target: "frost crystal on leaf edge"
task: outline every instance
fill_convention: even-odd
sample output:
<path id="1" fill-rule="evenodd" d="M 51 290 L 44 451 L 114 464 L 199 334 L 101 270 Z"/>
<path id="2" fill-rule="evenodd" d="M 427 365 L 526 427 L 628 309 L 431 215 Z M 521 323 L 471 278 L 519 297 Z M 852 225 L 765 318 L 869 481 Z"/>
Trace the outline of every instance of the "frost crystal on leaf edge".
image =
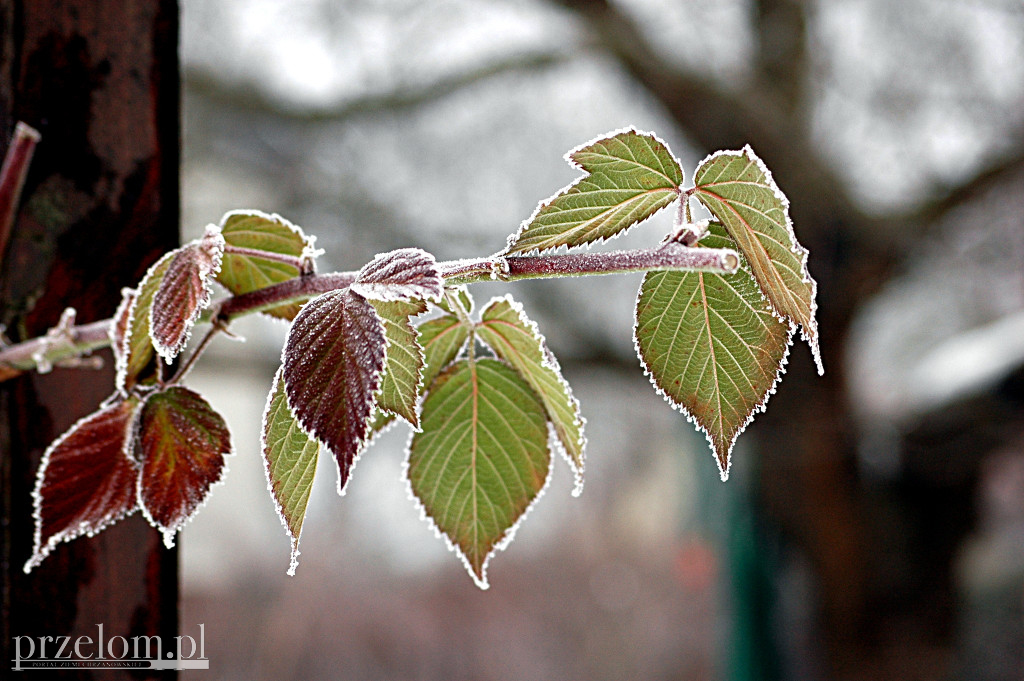
<path id="1" fill-rule="evenodd" d="M 542 210 L 557 198 L 592 175 L 573 159 L 573 155 L 591 146 L 619 135 L 632 132 L 638 135 L 651 137 L 664 146 L 666 151 L 680 168 L 681 177 L 683 174 L 682 165 L 667 143 L 654 132 L 641 130 L 632 125 L 609 131 L 571 149 L 563 155 L 563 159 L 572 167 L 585 173 L 538 203 L 531 214 L 521 222 L 517 231 L 509 235 L 506 240 L 506 246 L 500 254 L 508 254 L 510 250 Z M 670 202 L 644 219 L 607 237 L 600 237 L 592 241 L 573 246 L 561 245 L 551 248 L 536 248 L 515 254 L 519 256 L 536 254 L 541 252 L 552 253 L 564 253 L 574 249 L 582 248 L 587 251 L 596 245 L 610 241 L 622 235 L 638 224 L 644 222 L 672 204 Z"/>

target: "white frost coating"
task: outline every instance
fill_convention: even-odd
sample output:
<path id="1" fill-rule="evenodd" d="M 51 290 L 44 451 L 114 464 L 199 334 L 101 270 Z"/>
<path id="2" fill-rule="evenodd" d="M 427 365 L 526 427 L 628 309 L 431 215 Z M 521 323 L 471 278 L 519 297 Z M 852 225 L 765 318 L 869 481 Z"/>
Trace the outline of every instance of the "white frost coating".
<path id="1" fill-rule="evenodd" d="M 377 254 L 374 259 L 362 267 L 356 275 L 356 279 L 351 285 L 351 290 L 367 298 L 382 301 L 407 301 L 415 298 L 436 301 L 443 295 L 443 283 L 434 255 L 417 248 L 404 248 L 385 253 Z"/>
<path id="2" fill-rule="evenodd" d="M 219 228 L 223 229 L 231 218 L 237 216 L 251 216 L 261 218 L 271 222 L 277 223 L 287 228 L 301 238 L 304 243 L 303 257 L 306 257 L 306 250 L 308 248 L 313 259 L 324 252 L 315 248 L 316 235 L 306 235 L 302 228 L 276 213 L 268 213 L 255 209 L 238 209 L 229 211 L 223 215 L 219 224 Z"/>
<path id="3" fill-rule="evenodd" d="M 575 168 L 583 170 L 582 166 L 571 157 L 586 148 L 614 137 L 621 134 L 634 133 L 638 135 L 651 137 L 664 146 L 666 151 L 680 169 L 681 178 L 683 176 L 681 164 L 666 142 L 652 132 L 639 130 L 634 126 L 628 126 L 607 132 L 569 150 L 563 157 L 565 161 Z M 585 170 L 582 175 L 539 203 L 529 217 L 522 221 L 517 231 L 508 237 L 506 248 L 499 255 L 508 254 L 510 250 L 544 207 L 591 175 Z M 583 246 L 587 251 L 593 246 L 613 239 L 627 232 L 631 228 L 625 228 L 607 237 L 601 236 L 590 242 L 570 247 L 563 245 L 552 248 L 534 248 L 515 255 L 527 255 L 542 252 L 562 253 Z M 668 207 L 669 203 L 657 212 Z"/>
<path id="4" fill-rule="evenodd" d="M 63 344 L 73 346 L 73 332 L 77 311 L 72 307 L 67 307 L 63 311 L 57 325 L 51 327 L 41 339 L 39 350 L 31 354 L 31 358 L 35 365 L 37 373 L 42 374 L 50 373 L 54 366 L 47 356 L 49 351 Z"/>
<path id="5" fill-rule="evenodd" d="M 138 505 L 141 509 L 143 515 L 150 525 L 162 533 L 164 546 L 169 549 L 174 547 L 175 534 L 191 521 L 208 502 L 214 488 L 224 483 L 228 468 L 228 462 L 225 458 L 221 467 L 219 476 L 209 485 L 200 501 L 189 514 L 176 520 L 171 526 L 164 526 L 154 519 L 147 508 L 143 500 L 143 475 L 139 475 L 136 486 L 136 496 Z M 232 436 L 229 429 L 228 434 L 229 438 L 228 451 L 220 453 L 222 457 L 234 456 L 235 450 Z"/>
<path id="6" fill-rule="evenodd" d="M 413 319 L 427 313 L 428 308 L 424 304 L 423 311 L 409 315 L 405 322 L 412 332 L 412 343 L 419 356 L 420 362 L 416 375 L 415 396 L 422 396 L 424 389 L 424 369 L 426 361 L 425 350 L 419 343 L 417 329 L 412 324 Z M 384 381 L 384 373 L 388 366 L 389 352 L 392 344 L 387 335 L 387 326 L 390 320 L 385 320 L 378 314 L 380 320 L 384 329 L 384 356 L 378 389 L 373 394 L 377 408 L 405 422 L 418 433 L 420 428 L 398 413 L 382 408 L 378 404 Z M 372 431 L 371 425 L 373 421 L 373 408 L 367 423 L 367 433 L 360 445 L 360 451 L 370 445 L 382 432 L 386 432 L 391 426 L 393 422 L 376 432 Z M 418 415 L 419 411 L 418 405 L 414 407 Z"/>
<path id="7" fill-rule="evenodd" d="M 413 501 L 419 512 L 420 519 L 426 522 L 433 531 L 435 536 L 443 540 L 449 550 L 457 555 L 476 585 L 482 590 L 486 590 L 490 587 L 487 578 L 487 570 L 490 560 L 500 551 L 504 551 L 514 538 L 516 531 L 550 486 L 554 467 L 550 465 L 543 485 L 521 514 L 489 551 L 481 566 L 481 577 L 477 576 L 473 569 L 470 561 L 458 545 L 451 540 L 438 526 L 428 513 L 425 506 L 414 493 L 408 471 L 412 443 L 415 433 L 411 433 L 407 441 L 402 469 L 402 476 L 406 484 L 408 498 Z"/>
<path id="8" fill-rule="evenodd" d="M 139 300 L 146 285 L 155 274 L 157 270 L 164 266 L 165 261 L 169 261 L 181 248 L 166 253 L 148 268 L 137 288 L 136 293 L 130 304 L 124 337 L 122 341 L 122 351 L 119 356 L 122 362 L 117 366 L 116 387 L 122 391 L 126 391 L 127 370 L 130 358 L 133 330 Z M 147 324 L 149 319 L 147 310 Z"/>
<path id="9" fill-rule="evenodd" d="M 170 365 L 190 339 L 192 329 L 201 312 L 209 306 L 212 299 L 212 282 L 221 269 L 226 243 L 219 226 L 211 224 L 206 227 L 204 236 L 191 242 L 171 253 L 179 254 L 190 248 L 207 258 L 198 259 L 197 269 L 201 284 L 201 294 L 196 306 L 184 321 L 184 333 L 177 343 L 172 346 L 166 345 L 153 334 L 154 314 L 157 310 L 156 299 L 164 282 L 162 281 L 155 294 L 149 310 L 149 331 L 154 350 Z"/>
<path id="10" fill-rule="evenodd" d="M 724 469 L 718 458 L 713 437 L 710 430 L 701 425 L 695 416 L 689 412 L 684 405 L 678 403 L 659 386 L 653 373 L 644 359 L 637 335 L 639 320 L 636 313 L 639 305 L 634 305 L 633 341 L 635 351 L 641 363 L 645 374 L 658 394 L 676 410 L 683 414 L 692 425 L 705 434 L 720 473 L 720 477 L 723 482 L 727 481 L 732 461 L 732 452 L 736 441 L 757 414 L 766 411 L 768 399 L 776 392 L 776 387 L 785 373 L 793 336 L 796 330 L 796 324 L 787 320 L 779 320 L 786 322 L 788 328 L 786 346 L 772 383 L 762 399 L 748 414 L 729 442 L 726 455 L 726 464 Z M 765 299 L 766 311 L 776 314 Z M 638 296 L 638 303 L 642 290 L 642 284 Z"/>
<path id="11" fill-rule="evenodd" d="M 294 576 L 298 565 L 298 559 L 300 552 L 298 548 L 300 537 L 293 535 L 283 509 L 274 492 L 270 468 L 270 463 L 267 453 L 269 448 L 267 440 L 268 420 L 270 413 L 270 409 L 275 393 L 280 385 L 283 392 L 283 364 L 276 371 L 261 420 L 260 441 L 260 448 L 268 490 L 276 511 L 290 541 L 290 560 L 287 575 Z M 296 426 L 311 440 L 316 441 L 314 437 L 305 431 L 292 414 Z M 317 441 L 318 449 L 316 458 L 319 459 L 319 448 L 322 444 Z M 311 488 L 315 478 L 315 464 L 314 466 L 314 479 L 310 484 Z M 287 407 L 287 396 L 285 391 L 285 402 Z"/>
<path id="12" fill-rule="evenodd" d="M 553 422 L 549 414 L 548 423 L 550 432 L 555 434 L 556 450 L 568 464 L 574 476 L 574 485 L 571 496 L 578 497 L 582 494 L 584 483 L 585 453 L 587 441 L 585 434 L 586 419 L 581 414 L 579 401 L 575 397 L 570 386 L 564 377 L 557 359 L 548 347 L 545 338 L 536 323 L 526 315 L 522 304 L 512 298 L 509 294 L 492 297 L 482 308 L 481 316 L 493 305 L 500 302 L 506 302 L 517 314 L 521 323 L 529 330 L 538 343 L 543 359 L 543 366 L 551 370 L 562 387 L 569 400 L 568 404 L 574 416 L 574 422 L 580 435 L 576 443 L 580 449 L 580 462 L 578 466 L 557 435 Z M 482 339 L 479 340 L 496 355 L 499 354 Z M 528 376 L 523 376 L 524 380 L 529 381 Z M 538 394 L 543 405 L 543 398 Z"/>
<path id="13" fill-rule="evenodd" d="M 364 426 L 364 431 L 357 445 L 357 450 L 349 466 L 347 479 L 343 483 L 341 477 L 341 468 L 336 454 L 331 447 L 317 437 L 305 423 L 292 404 L 287 388 L 287 383 L 283 374 L 283 366 L 286 361 L 291 334 L 290 332 L 282 349 L 281 367 L 282 375 L 282 381 L 285 385 L 285 397 L 288 408 L 295 417 L 297 423 L 304 433 L 310 438 L 318 441 L 323 448 L 329 453 L 334 463 L 338 475 L 336 485 L 339 496 L 345 496 L 349 482 L 358 461 L 367 447 L 376 437 L 371 431 L 371 423 L 373 415 L 372 405 Z M 338 291 L 330 291 L 312 299 L 302 308 L 299 315 L 307 314 L 307 310 L 316 309 L 309 304 L 320 298 L 338 293 Z M 376 385 L 370 392 L 372 396 L 379 390 L 382 377 L 382 370 L 376 373 Z M 371 305 L 371 309 L 381 328 L 386 344 L 387 339 L 383 329 L 383 322 Z M 381 432 L 387 431 L 386 427 Z M 292 329 L 295 325 L 293 320 Z"/>
<path id="14" fill-rule="evenodd" d="M 127 356 L 124 346 L 126 337 L 130 335 L 131 323 L 130 313 L 133 302 L 138 293 L 138 289 L 124 287 L 121 291 L 122 298 L 115 312 L 108 330 L 108 337 L 111 342 L 111 349 L 114 356 L 114 364 L 116 373 L 115 386 L 118 393 L 126 396 L 125 383 L 125 376 L 127 369 Z M 124 319 L 124 331 L 119 336 L 118 321 Z"/>
<path id="15" fill-rule="evenodd" d="M 819 375 L 825 374 L 819 346 L 816 316 L 817 306 L 817 283 L 809 274 L 807 263 L 809 251 L 798 242 L 789 212 L 790 202 L 775 182 L 772 174 L 763 161 L 753 150 L 748 143 L 739 151 L 720 150 L 708 155 L 697 165 L 698 171 L 707 164 L 722 156 L 746 157 L 757 165 L 759 170 L 764 174 L 766 184 L 781 203 L 785 220 L 785 226 L 792 244 L 791 250 L 801 262 L 802 270 L 800 274 L 802 281 L 808 284 L 811 289 L 808 328 L 801 324 L 801 338 L 809 345 Z M 769 306 L 776 317 L 792 326 L 791 322 L 776 311 L 769 301 Z"/>
<path id="16" fill-rule="evenodd" d="M 96 416 L 95 412 L 79 419 L 47 448 L 40 462 L 36 476 L 36 483 L 32 493 L 33 503 L 33 518 L 35 525 L 33 537 L 33 554 L 23 567 L 23 573 L 28 574 L 46 558 L 58 544 L 69 541 L 83 535 L 91 537 L 125 517 L 129 516 L 139 509 L 138 503 L 128 511 L 110 515 L 102 519 L 98 525 L 91 527 L 81 522 L 77 527 L 69 528 L 50 537 L 45 545 L 41 545 L 42 515 L 42 489 L 46 472 L 52 454 L 64 441 L 72 433 L 88 420 Z M 132 419 L 126 425 L 125 438 L 122 450 L 128 460 L 133 461 L 127 450 L 131 442 Z"/>

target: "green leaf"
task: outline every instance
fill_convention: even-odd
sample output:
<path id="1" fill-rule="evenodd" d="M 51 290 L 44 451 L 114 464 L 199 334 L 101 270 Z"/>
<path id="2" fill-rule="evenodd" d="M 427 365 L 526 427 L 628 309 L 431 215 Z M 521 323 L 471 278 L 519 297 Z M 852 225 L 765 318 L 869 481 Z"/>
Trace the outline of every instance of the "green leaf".
<path id="1" fill-rule="evenodd" d="M 746 259 L 751 273 L 775 312 L 782 318 L 801 326 L 802 336 L 809 344 L 820 374 L 824 373 L 819 347 L 816 318 L 816 282 L 809 276 L 807 268 L 807 251 L 797 241 L 788 212 L 789 202 L 775 183 L 770 172 L 748 145 L 741 150 L 717 152 L 702 161 L 696 172 L 694 193 L 698 199 L 725 227 L 737 247 Z"/>
<path id="2" fill-rule="evenodd" d="M 249 253 L 225 252 L 217 280 L 233 294 L 244 294 L 300 276 L 299 267 L 272 256 L 286 256 L 297 261 L 311 254 L 313 249 L 313 239 L 306 236 L 300 228 L 276 214 L 270 215 L 255 211 L 228 212 L 221 221 L 222 234 L 228 246 L 253 251 Z M 286 320 L 293 320 L 302 305 L 298 303 L 292 303 L 265 310 L 266 314 Z M 268 257 L 261 257 L 258 252 L 268 253 Z"/>
<path id="3" fill-rule="evenodd" d="M 117 387 L 121 392 L 125 392 L 135 385 L 140 375 L 146 368 L 155 352 L 150 333 L 151 310 L 155 294 L 179 249 L 167 253 L 149 268 L 139 285 L 132 293 L 132 300 L 128 305 L 126 329 L 123 335 L 120 352 L 115 353 L 117 374 L 115 381 Z"/>
<path id="4" fill-rule="evenodd" d="M 444 314 L 439 317 L 425 321 L 418 326 L 418 341 L 420 346 L 424 348 L 425 362 L 423 377 L 423 388 L 428 388 L 437 376 L 455 360 L 465 345 L 470 333 L 469 327 L 453 315 Z"/>
<path id="5" fill-rule="evenodd" d="M 304 432 L 288 406 L 282 376 L 283 369 L 278 368 L 263 416 L 262 447 L 264 465 L 269 487 L 277 510 L 291 541 L 291 553 L 288 575 L 294 575 L 298 564 L 298 545 L 315 474 L 319 451 L 319 443 Z"/>
<path id="6" fill-rule="evenodd" d="M 637 303 L 634 335 L 639 355 L 646 371 L 659 391 L 673 406 L 682 410 L 706 435 L 716 456 L 723 481 L 728 475 L 731 451 L 736 439 L 755 414 L 763 409 L 782 371 L 792 332 L 790 326 L 778 319 L 765 301 L 744 260 L 734 274 L 724 276 L 699 272 L 650 272 L 644 277 Z M 709 234 L 698 243 L 707 247 L 735 247 L 719 223 L 711 223 Z"/>
<path id="7" fill-rule="evenodd" d="M 404 419 L 414 427 L 418 428 L 418 417 L 416 405 L 420 392 L 424 362 L 424 351 L 417 341 L 417 332 L 411 323 L 411 317 L 426 312 L 426 302 L 421 300 L 401 301 L 374 301 L 370 301 L 383 322 L 387 344 L 380 388 L 376 395 L 377 407 Z"/>
<path id="8" fill-rule="evenodd" d="M 458 361 L 438 377 L 424 400 L 421 423 L 422 429 L 411 441 L 406 470 L 411 490 L 422 505 L 423 511 L 462 559 L 479 587 L 487 588 L 486 568 L 490 557 L 512 539 L 516 525 L 546 484 L 550 469 L 546 418 L 542 403 L 526 382 L 510 367 L 494 359 L 473 360 Z"/>
<path id="9" fill-rule="evenodd" d="M 520 305 L 507 296 L 493 300 L 483 309 L 477 331 L 480 339 L 490 347 L 498 357 L 509 363 L 527 382 L 540 398 L 566 458 L 574 472 L 576 482 L 573 494 L 578 496 L 583 486 L 585 436 L 583 432 L 584 421 L 579 410 L 579 404 L 561 373 L 559 365 L 533 322 L 527 318 Z"/>
<path id="10" fill-rule="evenodd" d="M 441 371 L 454 361 L 464 347 L 469 335 L 469 328 L 453 315 L 444 314 L 440 317 L 428 320 L 419 325 L 417 331 L 417 342 L 423 350 L 425 359 L 419 390 L 421 396 Z M 377 435 L 394 421 L 395 416 L 391 413 L 377 409 L 371 417 L 370 432 Z"/>
<path id="11" fill-rule="evenodd" d="M 611 238 L 675 201 L 680 195 L 679 186 L 683 180 L 682 169 L 664 142 L 652 135 L 631 128 L 595 141 L 569 152 L 567 160 L 588 174 L 538 206 L 534 213 L 509 240 L 506 253 L 519 254 L 566 246 L 571 247 Z"/>

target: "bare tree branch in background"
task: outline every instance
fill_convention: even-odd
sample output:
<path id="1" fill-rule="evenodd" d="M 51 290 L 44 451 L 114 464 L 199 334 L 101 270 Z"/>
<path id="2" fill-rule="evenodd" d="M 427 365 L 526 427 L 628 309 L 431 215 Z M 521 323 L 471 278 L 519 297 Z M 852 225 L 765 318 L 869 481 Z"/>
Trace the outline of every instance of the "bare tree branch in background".
<path id="1" fill-rule="evenodd" d="M 357 116 L 374 113 L 404 111 L 440 100 L 468 87 L 506 73 L 540 71 L 565 62 L 569 58 L 564 54 L 539 52 L 513 55 L 507 58 L 483 64 L 472 70 L 445 76 L 427 84 L 400 85 L 383 92 L 372 92 L 337 104 L 318 107 L 304 107 L 284 102 L 271 96 L 259 84 L 230 82 L 210 71 L 195 67 L 185 68 L 184 79 L 187 94 L 202 97 L 216 104 L 250 112 L 271 115 L 286 120 L 305 123 L 338 123 Z"/>
<path id="2" fill-rule="evenodd" d="M 943 197 L 916 205 L 903 215 L 877 218 L 864 214 L 811 133 L 807 98 L 812 71 L 807 50 L 808 24 L 814 4 L 797 0 L 759 0 L 754 3 L 754 31 L 757 37 L 751 81 L 737 86 L 720 83 L 671 62 L 654 48 L 641 26 L 612 0 L 551 0 L 576 14 L 599 45 L 614 58 L 665 107 L 696 145 L 707 150 L 737 148 L 749 142 L 771 167 L 791 200 L 794 221 L 815 257 L 811 268 L 820 285 L 820 314 L 827 374 L 824 381 L 813 381 L 802 357 L 795 360 L 790 371 L 790 385 L 777 396 L 755 431 L 760 435 L 760 493 L 767 512 L 809 557 L 814 565 L 821 596 L 822 633 L 833 670 L 838 678 L 856 677 L 867 669 L 865 633 L 879 626 L 878 615 L 870 612 L 871 584 L 877 580 L 878 559 L 869 552 L 867 538 L 871 533 L 863 517 L 864 492 L 858 485 L 855 464 L 856 448 L 843 372 L 844 349 L 850 322 L 857 309 L 892 273 L 909 251 L 908 245 L 943 213 L 959 204 L 973 187 L 983 186 L 996 175 L 1019 170 L 1024 163 L 1024 145 L 1019 144 L 992 165 L 956 186 L 948 187 Z"/>

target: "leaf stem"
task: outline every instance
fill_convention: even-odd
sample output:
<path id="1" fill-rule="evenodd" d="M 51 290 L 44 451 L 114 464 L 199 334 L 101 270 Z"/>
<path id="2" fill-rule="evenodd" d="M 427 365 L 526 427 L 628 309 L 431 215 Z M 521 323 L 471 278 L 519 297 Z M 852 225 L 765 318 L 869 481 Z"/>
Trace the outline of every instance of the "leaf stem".
<path id="1" fill-rule="evenodd" d="M 257 249 L 253 249 L 226 244 L 224 248 L 224 253 L 246 256 L 252 258 L 257 258 L 277 262 L 291 266 L 302 272 L 305 266 L 305 258 Z"/>
<path id="2" fill-rule="evenodd" d="M 509 282 L 528 279 L 574 277 L 659 270 L 703 271 L 723 274 L 735 271 L 739 264 L 739 255 L 730 249 L 694 248 L 668 241 L 656 248 L 592 253 L 564 253 L 511 256 L 496 255 L 486 258 L 439 262 L 438 269 L 447 286 L 497 280 Z M 347 287 L 356 279 L 356 271 L 302 276 L 262 289 L 221 299 L 205 312 L 201 320 L 222 327 L 235 318 L 288 303 L 305 301 L 323 293 Z M 0 348 L 0 382 L 46 364 L 56 364 L 71 358 L 83 356 L 110 344 L 108 330 L 111 319 L 69 328 L 66 341 L 56 345 L 43 336 Z M 200 346 L 190 359 L 187 368 L 191 366 L 192 358 L 205 346 Z M 171 381 L 180 380 L 181 370 Z"/>
<path id="3" fill-rule="evenodd" d="M 214 321 L 198 345 L 186 361 L 167 382 L 168 385 L 175 385 L 181 382 L 191 370 L 197 360 L 201 356 L 215 336 L 220 332 L 225 330 L 224 323 L 218 319 Z"/>

